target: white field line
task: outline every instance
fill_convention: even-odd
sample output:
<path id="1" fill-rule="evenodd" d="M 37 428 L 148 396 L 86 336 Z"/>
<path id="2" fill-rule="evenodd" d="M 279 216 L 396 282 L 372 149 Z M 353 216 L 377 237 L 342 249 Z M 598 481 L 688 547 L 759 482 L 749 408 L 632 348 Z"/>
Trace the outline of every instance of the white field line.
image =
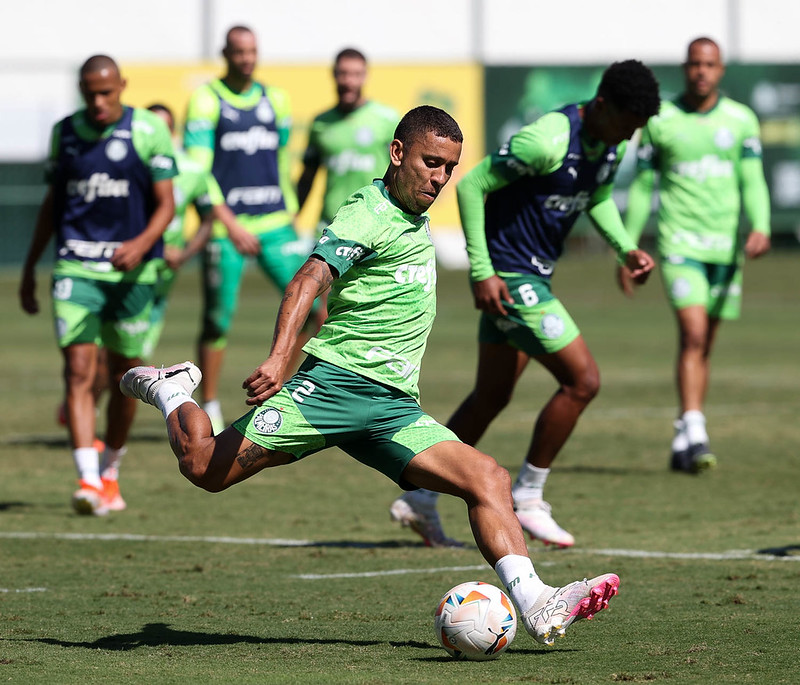
<path id="1" fill-rule="evenodd" d="M 48 588 L 38 587 L 31 587 L 29 588 L 19 588 L 15 589 L 7 588 L 0 588 L 0 594 L 21 593 L 25 593 L 46 592 Z"/>
<path id="2" fill-rule="evenodd" d="M 124 534 L 54 533 L 0 531 L 0 539 L 44 539 L 74 541 L 118 541 L 141 542 L 227 544 L 273 547 L 293 547 L 336 546 L 340 544 L 335 541 L 320 541 L 297 539 L 221 537 L 217 536 L 168 536 Z M 756 550 L 731 550 L 717 553 L 671 552 L 628 549 L 590 549 L 575 548 L 551 552 L 550 554 L 567 557 L 575 554 L 627 558 L 665 559 L 709 561 L 761 561 L 800 562 L 800 555 L 784 555 L 761 553 Z M 299 574 L 294 577 L 306 579 L 373 577 L 419 573 L 434 573 L 442 571 L 488 569 L 487 565 L 421 569 L 399 569 L 371 572 L 319 574 Z M 536 562 L 538 566 L 557 564 L 556 558 L 543 560 L 540 555 Z M 370 543 L 353 543 L 354 547 L 362 546 L 369 547 Z"/>

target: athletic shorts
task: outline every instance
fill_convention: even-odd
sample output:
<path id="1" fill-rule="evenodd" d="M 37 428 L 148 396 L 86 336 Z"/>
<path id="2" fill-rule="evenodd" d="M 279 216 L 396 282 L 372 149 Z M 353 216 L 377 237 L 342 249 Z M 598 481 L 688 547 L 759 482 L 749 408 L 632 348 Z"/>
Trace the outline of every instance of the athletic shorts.
<path id="1" fill-rule="evenodd" d="M 251 441 L 267 449 L 289 453 L 298 460 L 326 448 L 336 446 L 360 462 L 379 471 L 406 489 L 415 489 L 402 478 L 403 471 L 415 455 L 440 442 L 459 440 L 454 433 L 423 412 L 415 400 L 401 391 L 313 357 L 308 357 L 299 370 L 277 394 L 233 423 L 234 427 Z"/>
<path id="2" fill-rule="evenodd" d="M 480 320 L 478 340 L 482 343 L 507 344 L 532 356 L 551 354 L 559 351 L 576 339 L 580 334 L 579 329 L 561 302 L 551 293 L 550 280 L 533 274 L 502 276 L 514 301 L 513 304 L 503 303 L 507 311 L 507 316 L 494 315 L 483 312 Z"/>
<path id="3" fill-rule="evenodd" d="M 711 318 L 734 320 L 739 318 L 741 311 L 743 272 L 741 263 L 715 264 L 701 262 L 680 256 L 672 255 L 662 259 L 660 272 L 667 296 L 672 306 L 676 310 L 698 305 L 703 305 Z"/>
<path id="4" fill-rule="evenodd" d="M 80 343 L 100 344 L 126 358 L 142 358 L 154 297 L 155 285 L 132 282 L 110 282 L 77 277 L 55 276 L 53 280 L 52 302 L 57 342 L 61 348 Z"/>
<path id="5" fill-rule="evenodd" d="M 224 339 L 230 329 L 231 323 L 238 306 L 238 296 L 242 278 L 247 261 L 246 257 L 238 252 L 228 238 L 210 240 L 203 254 L 203 282 L 204 302 L 201 340 L 208 342 L 215 341 L 224 343 Z M 255 258 L 262 272 L 274 283 L 281 293 L 308 257 L 307 245 L 299 240 L 291 225 L 258 234 L 262 249 Z"/>

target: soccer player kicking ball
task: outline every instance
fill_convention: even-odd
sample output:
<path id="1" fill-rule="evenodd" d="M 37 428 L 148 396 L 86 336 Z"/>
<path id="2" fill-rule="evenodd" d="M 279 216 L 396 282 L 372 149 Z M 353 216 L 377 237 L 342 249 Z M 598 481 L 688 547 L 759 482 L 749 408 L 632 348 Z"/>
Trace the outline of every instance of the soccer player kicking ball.
<path id="1" fill-rule="evenodd" d="M 428 488 L 464 499 L 476 542 L 519 608 L 525 628 L 539 643 L 550 644 L 575 620 L 593 617 L 617 592 L 620 578 L 611 573 L 558 588 L 546 585 L 536 574 L 512 505 L 510 476 L 494 459 L 459 441 L 454 433 L 423 412 L 418 403 L 418 379 L 422 355 L 435 313 L 435 256 L 426 212 L 448 181 L 461 155 L 462 134 L 457 124 L 444 110 L 425 105 L 407 112 L 396 129 L 385 177 L 351 194 L 283 294 L 269 357 L 243 383 L 251 410 L 214 438 L 209 417 L 190 396 L 202 379 L 199 370 L 191 361 L 165 368 L 137 367 L 121 378 L 122 392 L 160 408 L 166 421 L 170 442 L 184 477 L 208 491 L 218 492 L 267 468 L 291 463 L 330 446 L 337 446 L 356 459 L 384 473 L 405 489 Z M 285 386 L 283 382 L 294 344 L 316 297 L 330 288 L 330 314 L 318 334 L 304 346 L 308 359 Z"/>

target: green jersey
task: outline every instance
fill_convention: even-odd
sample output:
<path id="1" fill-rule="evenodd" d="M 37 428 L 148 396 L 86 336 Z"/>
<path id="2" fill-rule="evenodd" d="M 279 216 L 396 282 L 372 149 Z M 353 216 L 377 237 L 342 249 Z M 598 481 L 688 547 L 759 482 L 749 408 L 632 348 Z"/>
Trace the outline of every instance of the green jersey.
<path id="1" fill-rule="evenodd" d="M 312 123 L 307 147 L 303 160 L 306 165 L 321 166 L 326 169 L 326 185 L 320 222 L 330 223 L 338 209 L 354 190 L 371 183 L 374 179 L 382 176 L 389 164 L 389 149 L 399 117 L 393 109 L 375 102 L 369 101 L 353 111 L 345 113 L 335 107 L 317 116 Z"/>
<path id="2" fill-rule="evenodd" d="M 195 162 L 182 150 L 176 150 L 176 158 L 179 175 L 173 179 L 173 188 L 175 204 L 175 216 L 168 226 L 163 236 L 164 244 L 170 246 L 183 247 L 186 242 L 184 230 L 187 207 L 193 204 L 201 218 L 205 217 L 213 208 L 209 193 L 209 175 L 202 166 Z"/>
<path id="3" fill-rule="evenodd" d="M 307 353 L 376 381 L 399 389 L 417 400 L 420 365 L 436 310 L 436 272 L 434 247 L 431 240 L 428 214 L 414 215 L 402 210 L 379 179 L 373 185 L 362 188 L 351 195 L 325 230 L 312 253 L 322 258 L 338 272 L 339 276 L 334 282 L 328 300 L 329 314 L 319 333 L 303 347 Z"/>
<path id="4" fill-rule="evenodd" d="M 758 119 L 750 108 L 722 95 L 715 107 L 706 113 L 688 109 L 681 99 L 663 103 L 658 116 L 651 118 L 644 130 L 638 154 L 639 172 L 653 171 L 659 173 L 658 250 L 662 256 L 677 255 L 709 263 L 728 263 L 735 260 L 742 193 L 745 198 L 745 208 L 755 230 L 769 232 L 769 205 L 761 158 Z M 649 212 L 649 189 L 643 218 L 637 210 L 636 188 L 632 187 L 629 207 L 628 229 L 637 240 Z M 755 191 L 748 197 L 748 183 Z"/>

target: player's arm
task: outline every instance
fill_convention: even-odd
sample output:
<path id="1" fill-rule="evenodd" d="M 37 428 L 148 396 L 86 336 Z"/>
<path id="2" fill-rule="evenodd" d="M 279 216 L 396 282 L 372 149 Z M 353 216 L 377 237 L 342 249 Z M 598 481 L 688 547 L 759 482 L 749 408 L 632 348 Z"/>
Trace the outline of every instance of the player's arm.
<path id="1" fill-rule="evenodd" d="M 745 245 L 745 253 L 748 258 L 755 258 L 761 256 L 769 250 L 771 245 L 770 240 L 771 231 L 770 226 L 770 204 L 769 193 L 764 173 L 761 155 L 761 146 L 758 129 L 758 123 L 753 113 L 750 134 L 744 141 L 740 169 L 740 177 L 743 208 L 752 228 Z"/>
<path id="2" fill-rule="evenodd" d="M 115 269 L 121 271 L 130 271 L 140 264 L 144 256 L 162 236 L 175 214 L 175 206 L 172 180 L 178 173 L 176 160 L 170 133 L 166 124 L 160 117 L 146 110 L 137 110 L 133 116 L 140 116 L 149 128 L 135 127 L 133 133 L 133 145 L 140 157 L 148 167 L 152 183 L 153 209 L 148 222 L 143 231 L 133 238 L 122 243 L 114 252 L 111 258 L 111 262 Z"/>
<path id="3" fill-rule="evenodd" d="M 57 161 L 60 136 L 61 124 L 57 123 L 53 128 L 50 140 L 50 148 L 45 175 L 48 186 L 47 192 L 38 211 L 34 231 L 22 272 L 19 294 L 22 309 L 29 314 L 38 313 L 39 309 L 38 301 L 35 294 L 36 285 L 35 276 L 35 268 L 55 231 L 54 206 L 54 191 L 53 187 L 54 173 Z"/>
<path id="4" fill-rule="evenodd" d="M 220 107 L 218 99 L 209 86 L 204 86 L 195 91 L 191 96 L 187 111 L 184 133 L 183 145 L 189 156 L 201 166 L 206 172 L 210 173 L 213 163 L 214 155 L 214 141 L 215 131 L 220 115 Z"/>
<path id="5" fill-rule="evenodd" d="M 242 386 L 247 392 L 247 405 L 257 405 L 276 394 L 281 388 L 299 335 L 305 324 L 315 299 L 328 289 L 337 276 L 335 269 L 317 255 L 312 255 L 298 271 L 285 289 L 279 310 L 269 357 L 243 382 Z"/>
<path id="6" fill-rule="evenodd" d="M 29 314 L 39 313 L 39 306 L 35 291 L 36 287 L 35 272 L 35 267 L 54 233 L 54 220 L 53 207 L 54 199 L 52 187 L 49 187 L 45 197 L 38 211 L 35 228 L 23 268 L 19 291 L 20 302 L 23 310 Z"/>

